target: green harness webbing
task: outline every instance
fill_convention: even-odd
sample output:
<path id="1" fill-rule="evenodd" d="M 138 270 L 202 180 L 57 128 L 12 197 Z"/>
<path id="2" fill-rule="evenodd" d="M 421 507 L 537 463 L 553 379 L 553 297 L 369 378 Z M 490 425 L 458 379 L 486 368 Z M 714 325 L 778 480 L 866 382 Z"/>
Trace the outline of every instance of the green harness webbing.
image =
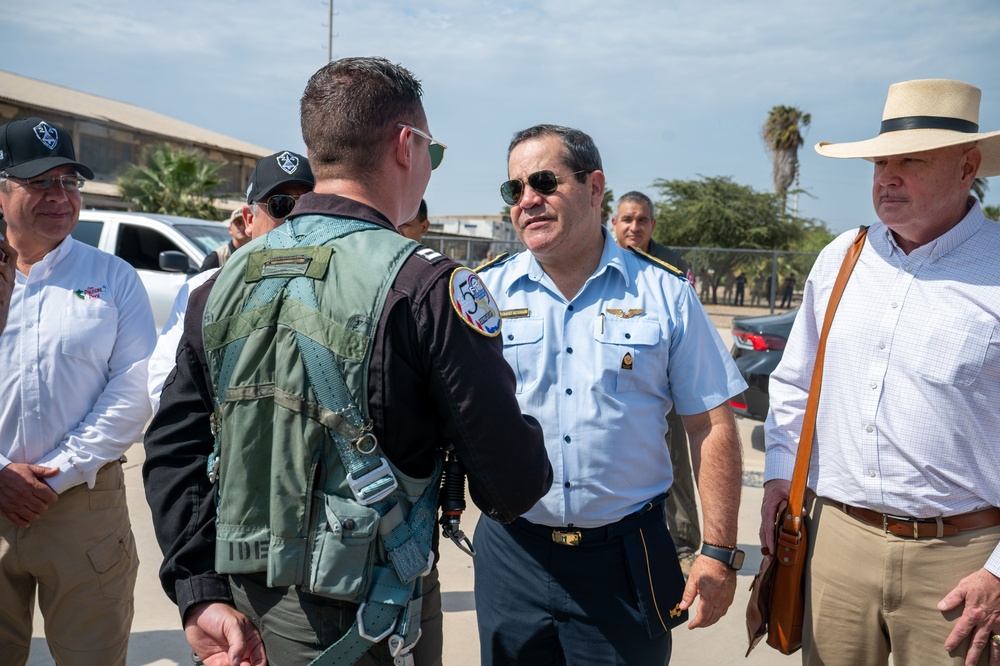
<path id="1" fill-rule="evenodd" d="M 429 572 L 432 566 L 431 543 L 435 524 L 442 461 L 438 457 L 431 481 L 413 505 L 407 522 L 398 503 L 389 497 L 398 487 L 398 482 L 348 387 L 332 351 L 296 329 L 295 337 L 306 373 L 319 405 L 337 416 L 328 430 L 347 473 L 347 481 L 357 502 L 376 510 L 380 516 L 378 534 L 388 556 L 388 562 L 376 561 L 366 600 L 360 604 L 355 621 L 347 633 L 312 662 L 312 666 L 347 666 L 353 664 L 376 643 L 386 638 L 396 664 L 412 663 L 410 652 L 420 636 L 421 577 Z M 273 302 L 284 288 L 288 297 L 315 311 L 319 306 L 312 279 L 303 274 L 308 265 L 304 263 L 301 275 L 289 275 L 287 267 L 277 271 L 277 275 L 262 274 L 242 310 L 244 314 Z M 377 225 L 360 221 L 339 219 L 301 238 L 296 237 L 293 219 L 267 236 L 267 247 L 288 249 L 323 245 L 352 233 L 380 229 Z M 217 383 L 216 402 L 220 411 L 229 391 L 231 379 L 248 337 L 244 335 L 226 344 Z M 209 472 L 214 481 L 221 450 L 221 437 L 217 437 L 215 448 L 209 462 Z"/>

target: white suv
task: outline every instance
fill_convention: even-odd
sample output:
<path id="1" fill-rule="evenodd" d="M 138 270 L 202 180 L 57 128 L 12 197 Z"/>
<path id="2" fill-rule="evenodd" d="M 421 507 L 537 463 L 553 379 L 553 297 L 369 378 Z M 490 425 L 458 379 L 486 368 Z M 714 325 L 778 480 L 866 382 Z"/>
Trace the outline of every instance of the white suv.
<path id="1" fill-rule="evenodd" d="M 176 294 L 187 279 L 196 274 L 207 254 L 230 240 L 227 224 L 159 214 L 95 210 L 81 210 L 79 223 L 71 234 L 78 240 L 120 257 L 136 268 L 149 297 L 158 332 L 171 311 Z"/>

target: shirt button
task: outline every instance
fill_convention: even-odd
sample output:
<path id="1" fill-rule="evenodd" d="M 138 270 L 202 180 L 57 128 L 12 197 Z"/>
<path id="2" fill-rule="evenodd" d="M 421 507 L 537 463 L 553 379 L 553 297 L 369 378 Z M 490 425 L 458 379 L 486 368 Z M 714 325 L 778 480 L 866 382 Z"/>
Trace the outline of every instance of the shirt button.
<path id="1" fill-rule="evenodd" d="M 574 307 L 573 305 L 569 305 L 568 308 L 569 311 L 574 311 Z"/>
<path id="2" fill-rule="evenodd" d="M 507 339 L 511 341 L 514 339 L 514 338 L 513 334 L 508 334 Z"/>
<path id="3" fill-rule="evenodd" d="M 573 353 L 573 349 L 572 347 L 568 347 L 566 350 L 568 354 L 572 354 Z"/>
<path id="4" fill-rule="evenodd" d="M 894 309 L 898 307 L 898 305 L 896 302 L 892 302 L 890 307 Z"/>
<path id="5" fill-rule="evenodd" d="M 870 386 L 872 389 L 876 389 L 878 385 L 877 382 L 871 382 Z"/>
<path id="6" fill-rule="evenodd" d="M 570 388 L 566 389 L 566 394 L 568 395 L 572 395 L 573 392 L 572 389 L 568 389 Z"/>
<path id="7" fill-rule="evenodd" d="M 34 323 L 32 322 L 28 322 L 27 324 L 27 328 L 30 329 L 34 327 Z"/>
<path id="8" fill-rule="evenodd" d="M 624 335 L 625 339 L 630 339 L 631 337 L 632 336 L 628 333 L 627 333 Z"/>
<path id="9" fill-rule="evenodd" d="M 567 481 L 564 485 L 565 488 L 569 488 L 571 487 L 571 483 Z"/>
<path id="10" fill-rule="evenodd" d="M 570 443 L 571 441 L 571 437 L 568 435 L 567 435 L 563 438 L 566 443 Z"/>
<path id="11" fill-rule="evenodd" d="M 877 473 L 875 469 L 874 468 L 870 468 L 869 471 L 869 476 L 872 477 L 876 477 Z"/>
<path id="12" fill-rule="evenodd" d="M 868 425 L 866 428 L 866 432 L 870 433 L 874 432 L 874 428 L 872 425 Z"/>
<path id="13" fill-rule="evenodd" d="M 885 349 L 886 348 L 886 344 L 883 342 L 879 344 L 879 348 L 881 349 Z"/>

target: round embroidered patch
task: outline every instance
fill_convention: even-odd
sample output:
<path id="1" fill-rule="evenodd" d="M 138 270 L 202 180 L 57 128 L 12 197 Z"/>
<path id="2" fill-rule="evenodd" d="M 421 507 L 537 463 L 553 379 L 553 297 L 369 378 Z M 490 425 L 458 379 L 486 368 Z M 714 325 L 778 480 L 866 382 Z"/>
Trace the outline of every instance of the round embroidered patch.
<path id="1" fill-rule="evenodd" d="M 452 272 L 450 280 L 450 293 L 453 307 L 465 323 L 478 332 L 488 337 L 494 337 L 500 334 L 501 318 L 498 306 L 479 276 L 471 268 L 459 267 Z"/>

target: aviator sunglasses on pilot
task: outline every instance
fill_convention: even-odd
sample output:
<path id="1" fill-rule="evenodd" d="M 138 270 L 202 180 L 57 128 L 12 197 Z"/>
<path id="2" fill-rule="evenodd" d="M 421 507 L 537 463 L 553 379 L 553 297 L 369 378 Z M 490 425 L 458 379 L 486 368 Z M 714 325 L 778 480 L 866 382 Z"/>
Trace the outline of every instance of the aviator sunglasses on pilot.
<path id="1" fill-rule="evenodd" d="M 275 219 L 282 219 L 288 216 L 291 212 L 299 196 L 284 194 L 276 194 L 269 197 L 265 200 L 258 201 L 257 204 L 266 208 L 269 215 Z"/>
<path id="2" fill-rule="evenodd" d="M 428 148 L 431 160 L 431 169 L 434 170 L 442 163 L 445 149 L 448 147 L 441 143 L 428 134 L 409 124 L 401 122 L 397 124 L 397 128 L 409 128 L 415 134 L 426 139 L 430 142 Z"/>
<path id="3" fill-rule="evenodd" d="M 536 192 L 541 195 L 550 195 L 556 191 L 560 181 L 571 176 L 589 172 L 589 170 L 583 170 L 572 173 L 565 177 L 557 176 L 552 170 L 543 170 L 530 174 L 527 178 L 527 183 Z M 517 179 L 511 179 L 503 183 L 500 187 L 501 196 L 507 204 L 513 206 L 518 204 L 524 194 L 524 181 Z"/>

